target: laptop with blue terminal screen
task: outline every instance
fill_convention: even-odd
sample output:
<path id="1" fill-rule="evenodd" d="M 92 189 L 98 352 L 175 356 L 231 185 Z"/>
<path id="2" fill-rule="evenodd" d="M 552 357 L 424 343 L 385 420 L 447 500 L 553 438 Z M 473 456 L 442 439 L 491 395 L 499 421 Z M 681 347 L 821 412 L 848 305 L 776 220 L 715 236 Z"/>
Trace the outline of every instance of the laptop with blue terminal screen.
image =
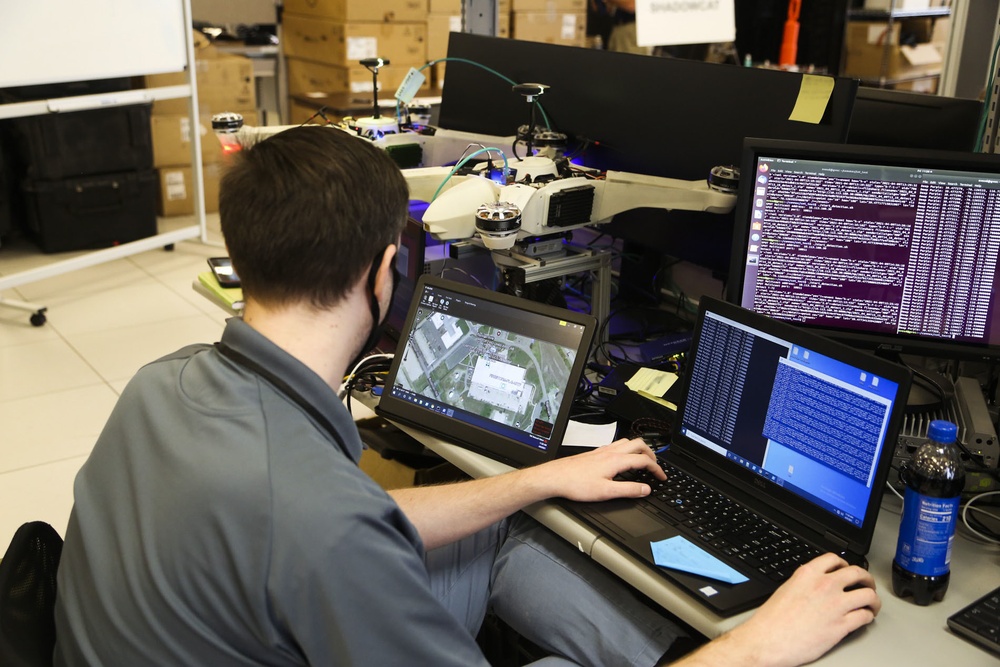
<path id="1" fill-rule="evenodd" d="M 633 553 L 718 614 L 727 616 L 758 606 L 802 563 L 827 550 L 841 554 L 848 562 L 865 565 L 910 382 L 910 371 L 895 363 L 834 342 L 816 334 L 715 299 L 703 298 L 685 373 L 685 397 L 676 416 L 670 448 L 657 456 L 668 480 L 660 483 L 646 472 L 625 474 L 651 483 L 654 491 L 648 498 L 584 504 L 565 502 L 565 506 L 615 543 Z"/>

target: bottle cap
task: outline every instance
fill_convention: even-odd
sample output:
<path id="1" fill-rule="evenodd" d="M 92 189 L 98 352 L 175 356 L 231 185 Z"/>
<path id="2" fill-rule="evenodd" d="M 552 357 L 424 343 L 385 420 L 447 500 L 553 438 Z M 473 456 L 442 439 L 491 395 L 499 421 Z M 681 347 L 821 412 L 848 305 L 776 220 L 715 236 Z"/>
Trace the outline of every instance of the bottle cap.
<path id="1" fill-rule="evenodd" d="M 930 422 L 928 430 L 928 437 L 930 440 L 944 444 L 949 444 L 955 442 L 957 438 L 957 427 L 954 423 L 944 420 L 934 420 Z"/>

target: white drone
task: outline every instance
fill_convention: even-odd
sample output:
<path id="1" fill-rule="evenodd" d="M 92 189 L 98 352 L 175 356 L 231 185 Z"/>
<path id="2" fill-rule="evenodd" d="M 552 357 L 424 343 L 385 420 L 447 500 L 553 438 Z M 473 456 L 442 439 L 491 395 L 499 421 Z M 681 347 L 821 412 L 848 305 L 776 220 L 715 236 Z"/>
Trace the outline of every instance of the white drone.
<path id="1" fill-rule="evenodd" d="M 691 181 L 614 171 L 601 172 L 573 165 L 548 144 L 536 151 L 531 144 L 539 131 L 532 125 L 516 139 L 527 144 L 527 157 L 510 159 L 495 146 L 512 146 L 516 137 L 487 136 L 436 128 L 432 134 L 410 131 L 395 118 L 382 115 L 379 110 L 376 79 L 373 116 L 318 126 L 350 132 L 394 153 L 407 146 L 419 150 L 419 166 L 403 169 L 412 199 L 430 202 L 422 220 L 426 231 L 439 240 L 450 241 L 478 238 L 491 250 L 508 250 L 520 242 L 610 221 L 615 214 L 640 207 L 725 213 L 734 208 L 738 171 L 728 167 L 715 167 L 705 180 Z M 234 150 L 295 126 L 250 127 L 243 124 L 240 114 L 225 113 L 213 117 L 213 127 L 227 150 Z M 486 168 L 458 175 L 458 169 L 439 165 L 459 163 L 486 152 L 495 163 L 504 162 L 503 176 L 492 175 Z M 542 84 L 523 84 L 513 87 L 533 106 L 548 87 Z M 389 61 L 376 58 L 360 61 L 376 75 L 378 69 Z M 480 149 L 470 155 L 469 148 Z"/>

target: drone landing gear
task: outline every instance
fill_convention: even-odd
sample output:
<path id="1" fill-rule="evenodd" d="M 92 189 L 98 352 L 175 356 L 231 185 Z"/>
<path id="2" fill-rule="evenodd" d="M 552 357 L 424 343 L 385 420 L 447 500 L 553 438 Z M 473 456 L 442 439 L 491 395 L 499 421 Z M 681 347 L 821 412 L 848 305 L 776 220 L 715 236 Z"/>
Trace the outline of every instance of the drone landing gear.
<path id="1" fill-rule="evenodd" d="M 492 250 L 493 262 L 502 270 L 505 292 L 530 298 L 533 289 L 539 297 L 550 295 L 560 278 L 586 271 L 593 272 L 594 278 L 591 284 L 591 314 L 601 323 L 610 315 L 611 279 L 611 252 L 578 246 L 566 243 L 561 252 L 538 256 L 530 256 L 520 253 L 517 246 L 509 250 Z M 532 300 L 543 301 L 541 297 Z"/>

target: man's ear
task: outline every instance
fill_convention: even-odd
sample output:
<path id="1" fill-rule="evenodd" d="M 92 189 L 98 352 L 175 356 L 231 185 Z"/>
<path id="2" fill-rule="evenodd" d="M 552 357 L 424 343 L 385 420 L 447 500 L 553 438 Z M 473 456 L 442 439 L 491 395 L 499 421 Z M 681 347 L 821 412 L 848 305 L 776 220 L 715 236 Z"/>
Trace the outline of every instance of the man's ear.
<path id="1" fill-rule="evenodd" d="M 379 301 L 381 302 L 387 286 L 391 292 L 393 280 L 393 264 L 396 260 L 396 255 L 398 250 L 398 246 L 394 244 L 389 244 L 382 256 L 381 263 L 376 274 L 374 289 Z"/>

